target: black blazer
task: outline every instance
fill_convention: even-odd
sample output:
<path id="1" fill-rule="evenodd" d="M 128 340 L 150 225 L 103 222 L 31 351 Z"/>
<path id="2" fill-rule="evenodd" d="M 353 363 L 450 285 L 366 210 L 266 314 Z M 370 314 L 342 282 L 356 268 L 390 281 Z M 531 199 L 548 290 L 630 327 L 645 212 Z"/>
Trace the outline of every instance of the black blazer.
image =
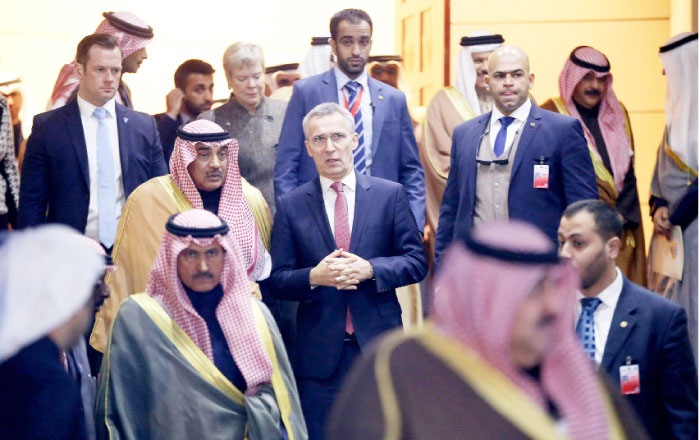
<path id="1" fill-rule="evenodd" d="M 66 224 L 84 233 L 87 221 L 89 198 L 89 175 L 87 151 L 77 99 L 64 106 L 35 116 L 32 134 L 28 138 L 22 171 L 20 190 L 19 227 L 23 228 L 48 222 Z M 154 177 L 167 174 L 158 132 L 153 118 L 147 114 L 136 112 L 126 107 L 116 104 L 120 158 L 125 198 L 142 183 Z"/>
<path id="2" fill-rule="evenodd" d="M 628 356 L 633 364 L 638 364 L 640 373 L 640 394 L 624 396 L 635 409 L 640 420 L 654 439 L 698 439 L 697 371 L 688 335 L 686 313 L 682 307 L 629 281 L 625 277 L 621 294 L 615 309 L 600 368 L 608 374 L 616 385 L 616 392 L 620 393 L 620 366 L 625 365 Z"/>
<path id="3" fill-rule="evenodd" d="M 297 316 L 297 335 L 295 373 L 301 377 L 326 378 L 332 374 L 340 360 L 345 332 L 346 308 L 350 308 L 357 339 L 361 349 L 374 337 L 382 332 L 401 325 L 401 311 L 394 288 L 420 282 L 427 274 L 427 262 L 419 232 L 402 185 L 382 179 L 357 174 L 354 217 L 349 251 L 369 261 L 373 267 L 375 278 L 360 283 L 357 290 L 342 291 L 329 287 L 310 288 L 309 277 L 310 270 L 336 248 L 322 198 L 320 182 L 318 177 L 278 199 L 271 241 L 272 271 L 269 281 L 270 294 L 281 299 L 300 301 Z"/>

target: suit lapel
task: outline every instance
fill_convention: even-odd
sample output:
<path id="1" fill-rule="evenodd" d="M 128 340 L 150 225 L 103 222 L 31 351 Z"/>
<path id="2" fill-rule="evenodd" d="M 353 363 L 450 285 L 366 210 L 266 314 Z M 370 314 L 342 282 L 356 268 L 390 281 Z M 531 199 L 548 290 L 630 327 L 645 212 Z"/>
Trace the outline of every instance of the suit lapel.
<path id="1" fill-rule="evenodd" d="M 80 112 L 76 98 L 67 104 L 65 106 L 65 111 L 64 115 L 66 120 L 66 125 L 70 134 L 73 146 L 77 156 L 82 176 L 88 190 L 90 186 L 89 169 L 86 143 Z"/>
<path id="2" fill-rule="evenodd" d="M 338 102 L 338 86 L 336 82 L 335 75 L 332 68 L 330 70 L 321 75 L 321 79 L 325 86 L 321 88 L 320 92 L 322 94 L 320 102 Z M 307 112 L 311 110 L 310 107 Z M 344 105 L 341 102 L 340 105 Z"/>
<path id="3" fill-rule="evenodd" d="M 353 226 L 351 234 L 351 242 L 349 252 L 355 253 L 365 228 L 365 224 L 370 210 L 371 194 L 370 192 L 371 186 L 368 179 L 363 175 L 355 172 L 356 177 L 355 206 L 353 220 Z"/>
<path id="4" fill-rule="evenodd" d="M 317 225 L 317 230 L 319 231 L 328 250 L 327 254 L 333 251 L 336 247 L 335 241 L 330 226 L 330 221 L 328 218 L 325 208 L 319 176 L 313 180 L 313 187 L 307 190 L 307 204 L 308 208 L 311 213 L 313 218 Z"/>
<path id="5" fill-rule="evenodd" d="M 128 126 L 129 120 L 126 108 L 118 104 L 115 104 L 116 124 L 118 133 L 120 160 L 122 175 L 122 181 L 126 191 L 126 176 L 128 176 L 128 161 L 131 144 L 130 142 Z"/>
<path id="6" fill-rule="evenodd" d="M 529 145 L 534 137 L 541 124 L 541 110 L 531 101 L 531 108 L 530 113 L 522 129 L 523 131 L 519 142 L 517 148 L 512 169 L 511 176 L 515 175 L 527 152 Z"/>
<path id="7" fill-rule="evenodd" d="M 372 133 L 371 152 L 373 157 L 376 151 L 383 126 L 384 118 L 386 114 L 385 107 L 386 103 L 383 94 L 382 96 L 383 83 L 372 78 L 368 78 L 369 89 L 371 101 L 371 106 L 373 114 L 372 117 Z"/>
<path id="8" fill-rule="evenodd" d="M 629 293 L 629 281 L 625 278 L 623 281 L 623 287 L 614 312 L 601 363 L 601 369 L 608 372 L 612 366 L 613 362 L 625 344 L 626 341 L 633 331 L 636 323 L 636 314 L 637 306 L 634 302 Z"/>

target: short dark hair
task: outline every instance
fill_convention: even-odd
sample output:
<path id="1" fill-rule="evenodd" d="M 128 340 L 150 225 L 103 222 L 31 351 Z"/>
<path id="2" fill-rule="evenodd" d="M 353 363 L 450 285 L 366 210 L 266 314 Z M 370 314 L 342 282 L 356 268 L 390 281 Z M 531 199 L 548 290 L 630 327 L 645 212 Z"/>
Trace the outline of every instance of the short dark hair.
<path id="1" fill-rule="evenodd" d="M 615 237 L 622 238 L 623 224 L 617 211 L 606 203 L 597 199 L 589 199 L 575 202 L 568 206 L 563 213 L 563 217 L 570 218 L 582 211 L 590 213 L 594 217 L 596 231 L 603 240 L 607 241 L 611 238 Z"/>
<path id="2" fill-rule="evenodd" d="M 198 59 L 190 59 L 180 65 L 175 72 L 174 77 L 174 82 L 176 87 L 184 91 L 187 83 L 187 79 L 189 75 L 194 73 L 206 75 L 210 75 L 215 73 L 214 68 L 208 63 Z"/>
<path id="3" fill-rule="evenodd" d="M 370 25 L 370 36 L 373 30 L 372 21 L 370 17 L 365 11 L 358 9 L 345 9 L 338 12 L 331 18 L 330 27 L 331 38 L 337 41 L 337 31 L 340 21 L 346 20 L 354 24 L 365 21 Z"/>
<path id="4" fill-rule="evenodd" d="M 78 43 L 75 60 L 80 64 L 85 65 L 89 58 L 89 51 L 94 44 L 110 50 L 119 47 L 115 38 L 109 34 L 101 34 L 92 34 L 85 37 Z"/>

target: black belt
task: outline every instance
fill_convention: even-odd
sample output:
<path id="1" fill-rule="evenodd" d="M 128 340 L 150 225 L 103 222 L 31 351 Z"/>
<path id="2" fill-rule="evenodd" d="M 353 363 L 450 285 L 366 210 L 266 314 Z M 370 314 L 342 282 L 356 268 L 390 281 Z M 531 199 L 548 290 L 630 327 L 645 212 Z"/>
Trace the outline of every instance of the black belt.
<path id="1" fill-rule="evenodd" d="M 354 333 L 352 334 L 345 333 L 344 339 L 344 343 L 357 343 L 357 341 L 356 337 Z"/>

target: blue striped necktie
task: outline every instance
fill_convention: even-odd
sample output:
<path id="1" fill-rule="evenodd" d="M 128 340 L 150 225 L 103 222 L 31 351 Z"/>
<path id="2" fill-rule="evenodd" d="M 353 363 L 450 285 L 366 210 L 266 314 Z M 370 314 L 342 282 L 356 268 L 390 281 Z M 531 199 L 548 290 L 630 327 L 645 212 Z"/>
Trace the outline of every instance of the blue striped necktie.
<path id="1" fill-rule="evenodd" d="M 116 192 L 114 162 L 111 143 L 110 128 L 107 121 L 108 113 L 104 108 L 96 108 L 93 114 L 98 119 L 97 136 L 97 173 L 98 195 L 98 233 L 100 242 L 108 249 L 113 246 L 116 234 L 117 225 L 116 202 Z"/>
<path id="2" fill-rule="evenodd" d="M 582 311 L 576 326 L 576 331 L 580 338 L 584 351 L 590 360 L 595 361 L 595 354 L 596 348 L 594 322 L 594 312 L 601 303 L 600 298 L 581 298 Z"/>
<path id="3" fill-rule="evenodd" d="M 347 108 L 353 116 L 355 121 L 355 130 L 358 134 L 358 145 L 353 152 L 355 169 L 361 174 L 365 174 L 367 166 L 366 163 L 366 152 L 364 138 L 364 131 L 362 113 L 360 106 L 361 102 L 357 102 L 361 97 L 362 85 L 355 81 L 348 81 L 344 87 L 348 94 L 348 98 L 346 102 Z"/>

